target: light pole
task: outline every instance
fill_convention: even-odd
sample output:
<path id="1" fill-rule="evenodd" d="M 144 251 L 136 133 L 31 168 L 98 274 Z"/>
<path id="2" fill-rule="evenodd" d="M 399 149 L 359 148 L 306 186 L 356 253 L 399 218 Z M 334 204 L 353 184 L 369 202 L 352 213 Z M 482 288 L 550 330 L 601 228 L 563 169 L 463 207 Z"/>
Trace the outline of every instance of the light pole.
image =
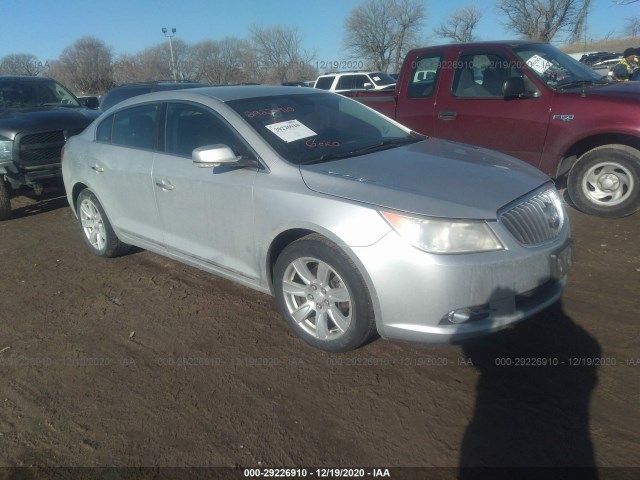
<path id="1" fill-rule="evenodd" d="M 172 72 L 174 82 L 177 82 L 176 70 L 175 65 L 173 52 L 172 45 L 172 39 L 176 32 L 176 28 L 172 28 L 170 34 L 166 27 L 162 27 L 162 33 L 168 38 L 170 47 L 171 63 L 170 67 Z"/>

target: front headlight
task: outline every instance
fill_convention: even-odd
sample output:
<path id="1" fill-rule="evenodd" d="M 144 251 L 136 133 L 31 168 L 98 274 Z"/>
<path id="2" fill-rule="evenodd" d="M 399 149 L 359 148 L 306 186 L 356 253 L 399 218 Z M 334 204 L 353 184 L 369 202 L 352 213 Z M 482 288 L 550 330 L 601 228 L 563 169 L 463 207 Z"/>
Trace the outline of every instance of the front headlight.
<path id="1" fill-rule="evenodd" d="M 0 162 L 12 161 L 13 141 L 3 136 L 0 136 Z"/>
<path id="2" fill-rule="evenodd" d="M 480 252 L 502 250 L 504 247 L 486 223 L 482 221 L 465 221 L 438 219 L 427 219 L 409 216 L 388 212 L 380 212 L 386 221 L 397 231 L 399 235 L 412 245 L 429 253 L 446 254 Z"/>

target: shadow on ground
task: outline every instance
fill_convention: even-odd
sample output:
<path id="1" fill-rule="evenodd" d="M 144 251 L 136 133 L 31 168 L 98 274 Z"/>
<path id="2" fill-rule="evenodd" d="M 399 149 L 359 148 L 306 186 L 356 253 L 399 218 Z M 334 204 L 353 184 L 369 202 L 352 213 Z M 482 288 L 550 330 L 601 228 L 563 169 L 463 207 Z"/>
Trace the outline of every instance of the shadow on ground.
<path id="1" fill-rule="evenodd" d="M 14 219 L 23 218 L 51 211 L 69 206 L 64 189 L 56 189 L 38 196 L 32 192 L 28 193 L 18 192 L 17 196 L 11 198 L 12 210 L 9 220 Z"/>
<path id="2" fill-rule="evenodd" d="M 579 467 L 580 479 L 598 479 L 589 425 L 589 406 L 591 395 L 597 383 L 597 371 L 591 360 L 599 358 L 601 351 L 599 343 L 564 313 L 562 306 L 559 302 L 516 328 L 466 343 L 463 351 L 480 372 L 474 414 L 464 436 L 460 457 L 460 479 L 499 478 L 493 468 L 531 467 L 536 468 L 559 467 Z M 552 473 L 532 470 L 530 475 L 541 478 L 563 478 L 563 472 L 558 472 L 559 477 L 548 477 Z M 520 471 L 518 478 L 528 478 Z"/>

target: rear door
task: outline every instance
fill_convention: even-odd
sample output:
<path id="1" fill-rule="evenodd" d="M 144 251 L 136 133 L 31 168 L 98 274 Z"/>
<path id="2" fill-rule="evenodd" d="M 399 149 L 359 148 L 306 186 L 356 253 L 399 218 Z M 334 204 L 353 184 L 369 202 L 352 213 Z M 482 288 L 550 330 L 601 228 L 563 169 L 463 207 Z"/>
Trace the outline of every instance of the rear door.
<path id="1" fill-rule="evenodd" d="M 157 153 L 156 121 L 159 116 L 160 104 L 147 104 L 120 110 L 105 118 L 97 127 L 96 138 L 93 148 L 89 150 L 90 180 L 91 188 L 103 206 L 111 222 L 117 229 L 146 243 L 162 246 L 162 234 L 155 202 L 155 194 L 151 177 L 153 163 Z"/>
<path id="2" fill-rule="evenodd" d="M 479 49 L 469 50 L 451 49 L 443 64 L 452 68 L 451 82 L 447 87 L 439 89 L 435 117 L 434 136 L 485 147 L 503 152 L 519 158 L 535 166 L 539 166 L 549 122 L 551 95 L 543 93 L 520 67 L 520 60 L 510 57 L 508 52 L 497 49 Z M 524 78 L 526 88 L 532 98 L 520 99 L 505 99 L 502 94 L 502 86 L 505 80 L 516 76 Z"/>

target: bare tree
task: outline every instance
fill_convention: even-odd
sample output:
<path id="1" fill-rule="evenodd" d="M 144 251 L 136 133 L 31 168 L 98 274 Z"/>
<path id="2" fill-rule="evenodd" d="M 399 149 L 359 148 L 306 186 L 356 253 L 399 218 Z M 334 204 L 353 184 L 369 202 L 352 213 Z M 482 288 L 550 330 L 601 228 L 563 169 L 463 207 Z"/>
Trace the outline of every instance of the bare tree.
<path id="1" fill-rule="evenodd" d="M 397 70 L 400 65 L 400 60 L 409 48 L 414 47 L 418 32 L 426 17 L 426 10 L 425 3 L 419 0 L 365 0 L 365 2 L 352 10 L 345 21 L 345 33 L 344 44 L 346 48 L 354 56 L 368 62 L 372 68 L 384 71 L 388 70 L 390 66 Z"/>
<path id="2" fill-rule="evenodd" d="M 220 41 L 214 41 L 210 40 L 201 42 L 191 47 L 190 59 L 193 67 L 193 80 L 202 81 L 213 84 L 230 84 L 248 82 L 254 80 L 250 72 L 251 68 L 247 62 L 251 49 L 247 41 L 236 38 L 226 38 Z"/>
<path id="3" fill-rule="evenodd" d="M 425 4 L 414 0 L 397 0 L 393 3 L 391 11 L 393 18 L 396 24 L 396 35 L 397 39 L 396 42 L 394 66 L 394 71 L 399 72 L 401 63 L 409 49 L 415 47 L 416 36 L 416 32 L 422 25 L 426 16 L 426 9 Z"/>
<path id="4" fill-rule="evenodd" d="M 136 82 L 154 81 L 167 78 L 166 73 L 167 67 L 158 56 L 157 49 L 151 48 L 135 54 L 124 54 L 119 56 L 113 63 L 113 76 L 115 84 L 120 84 Z"/>
<path id="5" fill-rule="evenodd" d="M 470 42 L 474 40 L 474 31 L 482 16 L 482 13 L 476 5 L 469 5 L 456 10 L 448 17 L 447 21 L 443 23 L 438 27 L 434 29 L 434 33 L 439 37 L 448 38 L 455 42 Z"/>
<path id="6" fill-rule="evenodd" d="M 49 65 L 44 64 L 31 54 L 12 54 L 4 56 L 0 60 L 0 75 L 7 75 L 32 76 L 37 76 L 47 69 Z"/>
<path id="7" fill-rule="evenodd" d="M 591 0 L 497 0 L 497 7 L 506 17 L 506 26 L 513 31 L 527 38 L 547 42 L 554 38 L 559 32 L 566 32 L 570 38 L 579 38 L 582 31 Z"/>
<path id="8" fill-rule="evenodd" d="M 625 35 L 633 38 L 637 37 L 640 33 L 640 17 L 634 17 L 627 19 L 624 31 Z"/>
<path id="9" fill-rule="evenodd" d="M 282 26 L 264 27 L 253 25 L 250 29 L 250 38 L 253 45 L 260 65 L 267 81 L 274 81 L 283 82 L 289 80 L 298 80 L 301 73 L 315 57 L 315 52 L 309 52 L 301 47 L 303 36 L 297 27 L 286 27 Z"/>
<path id="10" fill-rule="evenodd" d="M 111 49 L 100 40 L 92 37 L 82 37 L 71 46 L 64 49 L 58 60 L 50 63 L 49 75 L 59 80 L 79 94 L 95 94 L 104 92 L 113 86 L 112 61 Z"/>

